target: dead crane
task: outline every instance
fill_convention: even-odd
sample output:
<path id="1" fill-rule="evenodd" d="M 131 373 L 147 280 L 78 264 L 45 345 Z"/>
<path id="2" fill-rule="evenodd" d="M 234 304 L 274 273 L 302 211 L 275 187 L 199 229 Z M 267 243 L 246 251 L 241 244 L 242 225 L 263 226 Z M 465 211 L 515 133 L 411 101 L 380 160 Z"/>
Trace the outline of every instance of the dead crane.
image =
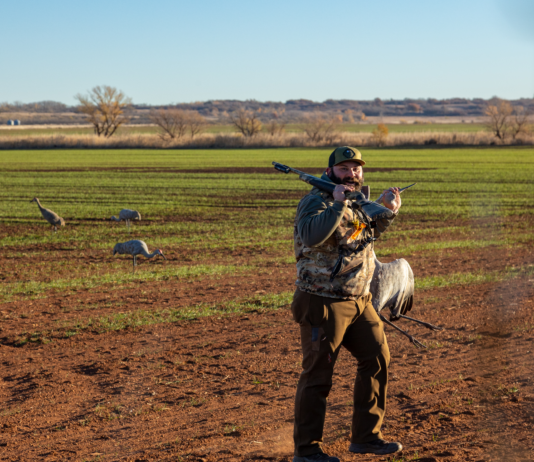
<path id="1" fill-rule="evenodd" d="M 137 255 L 142 255 L 148 259 L 152 258 L 157 255 L 161 255 L 166 261 L 166 259 L 161 250 L 157 248 L 153 253 L 149 253 L 147 245 L 144 241 L 138 240 L 132 240 L 122 243 L 117 243 L 114 247 L 113 251 L 113 255 L 117 254 L 128 254 L 133 256 L 133 271 L 135 274 L 135 268 L 137 265 Z"/>
<path id="2" fill-rule="evenodd" d="M 112 216 L 110 220 L 119 222 L 123 220 L 125 221 L 127 226 L 128 230 L 130 230 L 130 225 L 131 221 L 135 220 L 139 221 L 141 220 L 141 216 L 139 212 L 134 210 L 126 209 L 122 209 L 119 214 L 119 218 L 115 217 L 117 216 Z"/>
<path id="3" fill-rule="evenodd" d="M 422 343 L 417 340 L 407 332 L 401 329 L 392 322 L 401 319 L 406 319 L 420 324 L 434 331 L 442 330 L 442 328 L 404 315 L 413 307 L 414 283 L 414 278 L 412 269 L 405 259 L 398 259 L 390 263 L 381 263 L 373 253 L 375 262 L 375 268 L 370 288 L 372 295 L 372 305 L 379 315 L 382 321 L 396 329 L 409 338 L 414 345 L 419 348 L 426 348 Z M 390 321 L 386 320 L 384 316 L 379 312 L 388 307 L 390 311 Z"/>
<path id="4" fill-rule="evenodd" d="M 35 197 L 29 202 L 36 202 L 40 210 L 42 215 L 54 228 L 54 232 L 58 231 L 57 230 L 57 226 L 65 226 L 65 222 L 63 218 L 59 217 L 56 213 L 46 208 L 42 207 L 41 203 L 37 197 Z"/>

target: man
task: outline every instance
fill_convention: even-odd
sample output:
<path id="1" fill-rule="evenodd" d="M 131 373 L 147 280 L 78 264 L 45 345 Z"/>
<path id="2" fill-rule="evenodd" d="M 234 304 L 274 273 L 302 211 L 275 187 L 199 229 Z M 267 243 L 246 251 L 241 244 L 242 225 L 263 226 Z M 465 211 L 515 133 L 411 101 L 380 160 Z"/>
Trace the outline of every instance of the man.
<path id="1" fill-rule="evenodd" d="M 332 195 L 315 188 L 299 202 L 295 222 L 294 235 L 298 277 L 292 307 L 293 318 L 300 324 L 301 340 L 303 354 L 302 371 L 296 392 L 294 433 L 295 451 L 294 462 L 322 461 L 339 462 L 338 458 L 325 455 L 321 449 L 327 397 L 331 388 L 334 366 L 341 347 L 345 347 L 358 361 L 357 375 L 354 387 L 354 402 L 350 451 L 354 453 L 389 454 L 402 450 L 402 444 L 385 442 L 380 431 L 385 411 L 388 375 L 387 370 L 390 357 L 382 323 L 372 306 L 369 288 L 374 269 L 372 234 L 380 235 L 366 216 L 345 197 L 346 192 L 361 190 L 363 183 L 362 156 L 358 150 L 350 147 L 339 147 L 332 152 L 323 179 L 337 184 Z M 401 204 L 398 188 L 389 188 L 397 196 L 395 201 L 383 204 L 396 214 Z M 341 271 L 331 280 L 331 275 L 341 253 L 345 257 Z"/>

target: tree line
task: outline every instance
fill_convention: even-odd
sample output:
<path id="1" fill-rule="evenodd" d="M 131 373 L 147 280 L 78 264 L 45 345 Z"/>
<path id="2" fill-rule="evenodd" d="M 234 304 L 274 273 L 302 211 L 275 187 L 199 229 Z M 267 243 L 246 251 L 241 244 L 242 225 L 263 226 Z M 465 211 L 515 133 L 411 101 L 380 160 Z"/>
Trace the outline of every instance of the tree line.
<path id="1" fill-rule="evenodd" d="M 302 125 L 304 133 L 314 142 L 330 142 L 342 123 L 353 123 L 357 120 L 363 121 L 370 115 L 361 111 L 357 113 L 350 109 L 340 110 L 338 106 L 342 107 L 347 104 L 359 107 L 360 103 L 349 100 L 328 100 L 323 103 L 317 103 L 307 100 L 291 100 L 284 103 L 261 103 L 251 100 L 245 102 L 227 101 L 217 105 L 221 108 L 234 109 L 229 112 L 225 109 L 223 117 L 244 137 L 252 137 L 263 130 L 274 136 L 283 134 L 287 123 L 293 119 L 285 108 L 293 105 L 307 108 L 308 112 L 303 113 L 298 120 Z M 134 106 L 131 99 L 121 91 L 112 86 L 94 86 L 86 95 L 79 94 L 75 96 L 79 104 L 74 109 L 79 113 L 84 114 L 98 136 L 111 137 L 120 126 L 130 121 L 133 113 L 140 106 Z M 508 101 L 497 98 L 468 100 L 457 98 L 447 101 L 452 104 L 465 105 L 483 105 L 480 111 L 486 118 L 486 126 L 494 135 L 496 139 L 503 143 L 510 139 L 516 140 L 520 135 L 532 132 L 531 116 L 534 112 L 534 100 L 529 99 L 521 100 L 526 104 L 522 105 L 515 101 Z M 143 106 L 148 112 L 148 120 L 159 128 L 158 134 L 162 140 L 170 141 L 187 136 L 193 138 L 204 130 L 209 120 L 200 109 L 216 102 L 208 102 L 166 106 Z M 64 112 L 68 107 L 58 103 L 48 101 L 23 105 L 16 102 L 21 110 L 41 112 L 46 109 L 55 112 Z M 382 145 L 388 135 L 388 128 L 381 122 L 373 132 L 377 145 Z M 417 113 L 424 112 L 423 106 L 405 99 L 404 103 Z M 395 105 L 393 101 L 384 102 L 376 98 L 373 104 L 385 107 Z M 337 111 L 321 111 L 316 108 L 325 106 L 337 107 Z M 0 106 L 0 111 L 5 112 L 14 109 L 5 103 Z M 429 100 L 427 104 L 439 104 L 438 100 Z"/>

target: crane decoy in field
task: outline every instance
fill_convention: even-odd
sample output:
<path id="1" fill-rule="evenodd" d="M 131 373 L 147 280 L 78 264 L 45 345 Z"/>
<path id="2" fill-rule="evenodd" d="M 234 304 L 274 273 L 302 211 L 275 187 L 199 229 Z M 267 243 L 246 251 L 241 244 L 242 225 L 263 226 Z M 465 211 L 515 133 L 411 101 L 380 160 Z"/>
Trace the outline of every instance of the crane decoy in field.
<path id="1" fill-rule="evenodd" d="M 157 255 L 161 255 L 166 261 L 166 259 L 161 250 L 157 248 L 153 253 L 149 253 L 147 245 L 144 241 L 138 240 L 132 240 L 122 243 L 117 243 L 114 247 L 113 251 L 113 255 L 117 254 L 128 254 L 133 256 L 133 271 L 135 274 L 135 268 L 137 265 L 137 255 L 142 255 L 148 259 L 152 258 Z"/>
<path id="2" fill-rule="evenodd" d="M 55 232 L 57 232 L 57 226 L 65 226 L 65 222 L 63 218 L 59 217 L 56 213 L 46 208 L 42 207 L 41 203 L 37 197 L 35 197 L 29 202 L 36 202 L 40 210 L 42 215 L 53 227 Z"/>
<path id="3" fill-rule="evenodd" d="M 119 214 L 119 218 L 115 217 L 117 216 L 112 216 L 110 220 L 119 222 L 123 220 L 125 221 L 127 226 L 128 230 L 130 230 L 130 225 L 131 221 L 135 220 L 139 221 L 141 220 L 141 216 L 139 212 L 134 210 L 126 209 L 122 209 Z"/>
<path id="4" fill-rule="evenodd" d="M 372 303 L 375 310 L 379 315 L 382 321 L 396 329 L 409 338 L 409 339 L 417 348 L 426 348 L 422 343 L 417 340 L 407 332 L 401 329 L 392 322 L 401 319 L 406 319 L 420 324 L 434 331 L 442 330 L 442 328 L 404 315 L 413 307 L 414 285 L 414 278 L 412 269 L 405 259 L 398 259 L 390 263 L 381 263 L 374 254 L 375 268 L 370 288 L 372 295 Z M 384 316 L 379 312 L 388 307 L 390 311 L 390 321 L 386 320 Z"/>

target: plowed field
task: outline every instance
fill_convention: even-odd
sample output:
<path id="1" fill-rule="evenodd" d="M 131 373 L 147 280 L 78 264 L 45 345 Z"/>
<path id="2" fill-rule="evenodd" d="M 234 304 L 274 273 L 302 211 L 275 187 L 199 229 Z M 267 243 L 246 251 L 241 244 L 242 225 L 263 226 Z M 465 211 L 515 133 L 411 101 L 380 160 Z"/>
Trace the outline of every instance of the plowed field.
<path id="1" fill-rule="evenodd" d="M 5 153 L 0 187 L 0 461 L 157 461 L 235 461 L 258 460 L 288 461 L 292 459 L 293 398 L 301 366 L 298 326 L 292 321 L 289 307 L 296 274 L 292 252 L 292 221 L 296 204 L 308 188 L 295 178 L 267 173 L 265 158 L 303 167 L 315 172 L 330 150 L 275 150 L 252 156 L 250 152 L 207 152 L 200 167 L 190 160 L 195 152 L 155 153 L 152 164 L 140 166 L 137 153 L 115 153 L 106 160 L 100 152 L 56 153 Z M 534 236 L 532 232 L 533 150 L 457 150 L 415 151 L 412 163 L 409 151 L 375 150 L 363 154 L 371 168 L 366 180 L 375 191 L 390 184 L 420 183 L 403 197 L 403 210 L 386 237 L 375 245 L 377 254 L 383 263 L 402 257 L 410 262 L 416 278 L 416 302 L 411 315 L 446 328 L 437 333 L 404 321 L 398 323 L 428 347 L 418 351 L 402 336 L 386 326 L 392 358 L 384 434 L 387 439 L 402 442 L 405 451 L 393 457 L 350 455 L 348 449 L 356 364 L 347 352 L 341 353 L 328 406 L 323 449 L 345 460 L 436 461 L 534 461 Z M 114 243 L 143 238 L 151 249 L 161 248 L 168 259 L 141 259 L 134 275 L 128 256 L 111 256 Z M 35 196 L 68 222 L 54 235 L 31 200 Z M 128 232 L 124 224 L 108 222 L 122 208 L 138 208 L 143 218 Z M 506 154 L 515 161 L 503 167 L 498 161 Z"/>

